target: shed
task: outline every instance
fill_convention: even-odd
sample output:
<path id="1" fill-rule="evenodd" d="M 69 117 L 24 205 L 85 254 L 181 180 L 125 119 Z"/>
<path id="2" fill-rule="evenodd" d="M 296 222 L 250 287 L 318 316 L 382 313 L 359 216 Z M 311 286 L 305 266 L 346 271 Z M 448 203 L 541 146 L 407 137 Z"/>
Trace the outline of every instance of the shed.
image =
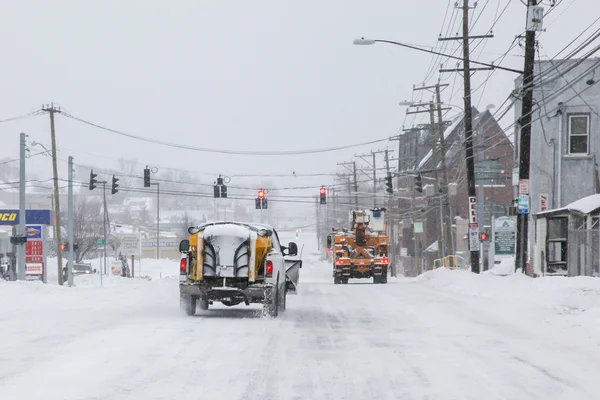
<path id="1" fill-rule="evenodd" d="M 564 207 L 540 212 L 534 216 L 534 226 L 535 232 L 533 250 L 534 273 L 545 275 L 584 276 L 599 276 L 600 258 L 600 236 L 599 227 L 600 205 L 600 194 L 594 194 L 575 201 Z"/>

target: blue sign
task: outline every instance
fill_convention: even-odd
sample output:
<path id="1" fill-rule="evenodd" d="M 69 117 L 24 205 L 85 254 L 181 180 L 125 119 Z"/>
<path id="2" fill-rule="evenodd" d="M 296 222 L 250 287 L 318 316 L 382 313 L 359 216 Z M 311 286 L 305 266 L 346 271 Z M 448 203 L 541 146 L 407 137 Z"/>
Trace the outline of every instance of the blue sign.
<path id="1" fill-rule="evenodd" d="M 26 210 L 26 224 L 53 225 L 53 214 L 51 210 Z M 19 210 L 5 210 L 0 209 L 0 225 L 9 225 L 14 226 L 19 224 Z"/>
<path id="2" fill-rule="evenodd" d="M 42 239 L 42 226 L 40 225 L 27 225 L 26 228 L 26 235 L 28 240 L 31 239 Z"/>
<path id="3" fill-rule="evenodd" d="M 518 214 L 529 214 L 529 195 L 521 194 L 520 193 L 518 200 Z"/>

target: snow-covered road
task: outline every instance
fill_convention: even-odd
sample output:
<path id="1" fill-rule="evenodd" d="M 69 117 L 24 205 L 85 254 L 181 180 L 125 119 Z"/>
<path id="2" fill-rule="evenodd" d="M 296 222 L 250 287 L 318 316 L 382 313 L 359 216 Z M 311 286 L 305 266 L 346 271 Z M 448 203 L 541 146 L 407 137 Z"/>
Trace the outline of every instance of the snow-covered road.
<path id="1" fill-rule="evenodd" d="M 581 399 L 599 398 L 600 344 L 598 330 L 578 325 L 577 321 L 548 308 L 532 305 L 518 306 L 493 298 L 456 293 L 447 288 L 434 286 L 426 279 L 399 279 L 382 286 L 366 282 L 333 286 L 329 266 L 310 257 L 301 272 L 301 294 L 288 297 L 288 311 L 278 319 L 261 319 L 258 307 L 215 307 L 188 318 L 179 312 L 176 278 L 147 281 L 120 280 L 109 286 L 68 288 L 17 283 L 0 285 L 3 308 L 0 312 L 0 399 L 99 399 L 213 399 L 363 399 Z"/>

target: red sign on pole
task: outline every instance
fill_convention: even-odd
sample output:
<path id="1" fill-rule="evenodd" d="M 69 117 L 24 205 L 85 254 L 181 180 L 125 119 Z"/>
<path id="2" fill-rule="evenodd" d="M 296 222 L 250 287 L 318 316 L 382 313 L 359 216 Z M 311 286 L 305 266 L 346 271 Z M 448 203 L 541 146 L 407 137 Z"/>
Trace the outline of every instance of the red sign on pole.
<path id="1" fill-rule="evenodd" d="M 28 239 L 26 243 L 26 275 L 31 276 L 42 276 L 44 265 L 43 253 L 42 226 L 27 226 L 27 233 Z"/>

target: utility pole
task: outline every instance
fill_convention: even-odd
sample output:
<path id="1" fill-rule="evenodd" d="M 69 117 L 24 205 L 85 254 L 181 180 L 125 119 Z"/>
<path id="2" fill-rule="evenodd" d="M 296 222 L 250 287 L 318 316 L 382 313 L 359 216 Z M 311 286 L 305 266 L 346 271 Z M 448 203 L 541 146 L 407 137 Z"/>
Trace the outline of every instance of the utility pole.
<path id="1" fill-rule="evenodd" d="M 378 151 L 373 151 L 369 154 L 355 155 L 355 157 L 358 157 L 364 160 L 372 169 L 373 188 L 374 202 L 374 207 L 377 207 L 377 174 L 376 159 L 376 155 L 385 153 L 388 150 L 380 150 Z M 364 158 L 370 155 L 372 157 L 372 161 L 370 162 Z"/>
<path id="2" fill-rule="evenodd" d="M 107 233 L 108 217 L 106 199 L 106 181 L 104 181 L 100 183 L 104 184 L 103 185 L 103 192 L 104 214 L 104 248 L 104 252 L 103 256 L 104 262 L 104 273 L 106 274 L 108 273 L 107 262 Z"/>
<path id="3" fill-rule="evenodd" d="M 160 183 L 158 182 L 156 183 L 151 183 L 151 185 L 156 185 L 157 187 L 157 223 L 156 236 L 157 234 L 156 242 L 157 250 L 156 257 L 157 261 L 160 257 Z M 261 223 L 262 221 L 262 207 L 261 209 Z M 217 209 L 217 221 L 218 219 L 218 207 Z M 216 201 L 215 199 L 215 203 L 216 205 Z"/>
<path id="4" fill-rule="evenodd" d="M 494 67 L 471 68 L 470 63 L 470 55 L 469 42 L 473 39 L 484 39 L 494 37 L 490 34 L 473 36 L 469 36 L 469 0 L 463 0 L 462 10 L 463 12 L 463 23 L 462 36 L 458 37 L 443 38 L 437 39 L 441 41 L 450 40 L 462 40 L 463 46 L 463 69 L 440 69 L 440 72 L 463 72 L 464 82 L 464 108 L 465 148 L 468 190 L 469 204 L 469 242 L 471 271 L 475 273 L 480 273 L 479 230 L 478 217 L 476 212 L 473 208 L 477 202 L 477 197 L 475 181 L 475 170 L 473 144 L 472 112 L 471 91 L 471 71 L 488 70 L 494 69 Z"/>
<path id="5" fill-rule="evenodd" d="M 358 193 L 357 174 L 356 163 L 357 162 L 353 161 L 352 162 L 348 162 L 338 163 L 338 165 L 342 166 L 347 169 L 352 173 L 353 177 L 354 194 L 355 206 L 357 210 L 358 208 Z M 352 165 L 352 168 L 349 168 L 348 165 Z M 350 196 L 350 192 L 349 190 L 349 194 Z M 349 184 L 350 186 L 350 181 Z"/>
<path id="6" fill-rule="evenodd" d="M 317 250 L 320 251 L 321 249 L 321 213 L 319 205 L 319 198 L 315 197 L 316 214 L 317 220 L 316 233 L 317 231 L 317 243 L 318 247 Z"/>
<path id="7" fill-rule="evenodd" d="M 454 253 L 454 237 L 452 228 L 453 222 L 450 207 L 450 198 L 448 186 L 448 181 L 446 159 L 446 147 L 444 134 L 445 132 L 445 128 L 443 120 L 441 98 L 441 87 L 446 85 L 435 84 L 437 108 L 438 125 L 440 146 L 442 170 L 442 196 L 439 201 L 443 203 L 443 214 L 445 217 L 445 239 L 446 253 L 453 255 Z"/>
<path id="8" fill-rule="evenodd" d="M 531 121 L 531 117 L 533 105 L 533 87 L 536 37 L 535 34 L 536 29 L 541 29 L 541 22 L 534 22 L 534 14 L 532 7 L 537 5 L 537 0 L 528 0 L 527 26 L 526 33 L 524 70 L 523 77 L 523 96 L 521 114 L 519 122 L 520 126 L 519 171 L 519 206 L 524 203 L 529 204 L 530 149 Z M 517 222 L 516 261 L 515 270 L 521 269 L 522 273 L 526 273 L 526 269 L 528 258 L 528 212 L 529 207 L 523 210 L 519 210 Z M 526 190 L 521 191 L 521 187 Z"/>
<path id="9" fill-rule="evenodd" d="M 486 175 L 483 169 L 484 165 L 483 163 L 484 159 L 484 147 L 483 133 L 480 131 L 478 131 L 476 137 L 480 151 L 478 153 L 478 162 L 479 166 L 478 168 L 479 181 L 477 190 L 478 192 L 478 199 L 477 204 L 478 208 L 477 213 L 479 221 L 480 231 L 483 231 L 486 222 L 484 214 L 485 210 L 485 193 L 484 180 Z M 484 254 L 484 242 L 480 242 L 480 251 L 481 257 L 480 261 L 482 265 L 481 269 L 485 271 L 486 270 L 485 263 L 486 265 Z"/>
<path id="10" fill-rule="evenodd" d="M 359 205 L 358 198 L 358 191 L 357 176 L 356 163 L 357 162 L 353 161 L 353 174 L 355 198 L 355 205 L 358 210 L 358 203 Z"/>
<path id="11" fill-rule="evenodd" d="M 74 212 L 73 189 L 73 157 L 69 155 L 68 160 L 68 225 L 67 229 L 68 237 L 67 241 L 69 246 L 68 251 L 68 286 L 71 287 L 73 286 L 73 274 L 74 252 L 74 238 L 73 225 Z"/>
<path id="12" fill-rule="evenodd" d="M 389 246 L 388 251 L 388 255 L 392 256 L 388 258 L 391 260 L 391 276 L 396 278 L 397 274 L 397 266 L 396 254 L 397 248 L 395 238 L 395 223 L 393 215 L 394 213 L 394 199 L 393 192 L 389 194 L 388 206 L 387 208 L 389 212 L 389 236 L 388 240 Z M 391 175 L 389 160 L 389 152 L 387 149 L 384 151 L 385 155 L 386 177 Z"/>
<path id="13" fill-rule="evenodd" d="M 432 200 L 435 204 L 435 196 L 439 196 L 439 178 L 437 170 L 438 166 L 437 151 L 437 129 L 435 129 L 435 107 L 432 101 L 429 105 L 430 125 L 430 132 L 433 133 L 432 148 L 432 159 L 433 161 L 432 168 L 435 169 L 434 176 L 435 179 L 434 184 L 434 196 Z M 442 240 L 443 224 L 443 220 L 440 213 L 435 213 L 436 218 L 437 238 L 437 249 L 438 257 L 441 261 L 443 257 Z"/>
<path id="14" fill-rule="evenodd" d="M 63 286 L 62 267 L 62 254 L 61 245 L 62 241 L 61 222 L 60 204 L 58 180 L 58 169 L 57 165 L 56 142 L 54 115 L 56 113 L 61 113 L 60 109 L 54 107 L 53 102 L 48 106 L 42 107 L 42 110 L 49 113 L 50 117 L 51 139 L 53 170 L 54 192 L 54 204 L 55 222 L 56 228 L 55 232 L 56 234 L 54 238 L 56 247 L 58 264 L 57 263 L 58 277 L 58 284 Z"/>
<path id="15" fill-rule="evenodd" d="M 441 129 L 443 137 L 443 121 L 438 125 L 435 120 L 435 113 L 436 109 L 441 110 L 441 104 L 435 106 L 433 100 L 426 104 L 413 104 L 414 107 L 428 106 L 427 110 L 407 111 L 407 114 L 429 113 L 430 121 L 428 126 L 431 143 L 432 161 L 431 167 L 434 171 L 434 195 L 431 202 L 435 203 L 437 195 L 440 209 L 435 213 L 436 237 L 438 258 L 441 260 L 444 255 L 444 242 L 449 239 L 444 240 L 444 217 L 442 195 L 445 185 L 443 180 L 440 185 L 438 170 L 438 155 L 437 142 L 439 138 L 439 133 Z M 432 89 L 439 85 L 429 86 L 412 89 L 415 91 Z M 443 162 L 441 168 L 445 170 L 445 156 L 442 157 Z"/>
<path id="16" fill-rule="evenodd" d="M 18 235 L 21 236 L 26 237 L 26 175 L 25 171 L 26 165 L 25 161 L 26 159 L 26 133 L 20 133 L 20 169 L 19 202 L 19 230 Z M 26 280 L 26 243 L 22 243 L 17 246 L 17 276 L 18 280 Z"/>
<path id="17" fill-rule="evenodd" d="M 377 188 L 376 159 L 376 152 L 372 152 L 373 173 L 373 188 L 374 202 L 374 206 L 377 207 Z"/>
<path id="18" fill-rule="evenodd" d="M 415 213 L 415 187 L 413 183 L 411 193 L 411 216 L 413 231 L 414 252 L 415 258 L 415 271 L 418 275 L 422 272 L 421 267 L 421 263 L 420 258 L 421 258 L 419 246 L 418 241 L 418 236 L 416 232 L 415 226 L 416 222 Z"/>
<path id="19" fill-rule="evenodd" d="M 464 121 L 465 129 L 466 165 L 467 169 L 468 191 L 469 198 L 476 198 L 473 144 L 473 140 L 471 94 L 471 82 L 469 36 L 469 0 L 463 0 L 463 32 L 464 86 L 464 99 L 465 117 Z M 480 273 L 479 250 L 477 245 L 470 248 L 470 255 L 471 271 L 475 273 Z M 469 238 L 471 238 L 471 231 L 474 230 L 478 233 L 477 216 L 473 219 L 470 213 L 469 230 Z"/>

